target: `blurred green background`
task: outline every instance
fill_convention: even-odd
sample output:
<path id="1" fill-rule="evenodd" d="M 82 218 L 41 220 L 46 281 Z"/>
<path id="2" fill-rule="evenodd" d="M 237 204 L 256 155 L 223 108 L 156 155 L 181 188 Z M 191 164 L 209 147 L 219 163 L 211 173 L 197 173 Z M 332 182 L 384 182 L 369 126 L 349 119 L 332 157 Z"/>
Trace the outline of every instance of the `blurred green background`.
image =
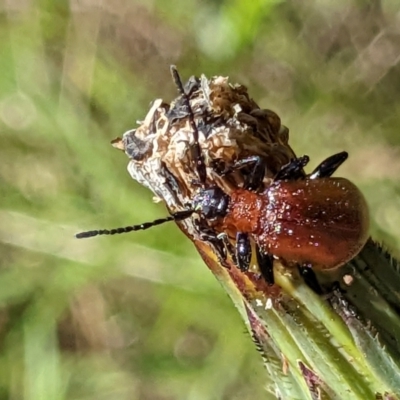
<path id="1" fill-rule="evenodd" d="M 152 100 L 160 97 L 169 102 L 177 93 L 169 74 L 169 64 L 176 63 L 185 80 L 191 75 L 222 75 L 245 85 L 261 107 L 275 110 L 290 129 L 292 146 L 297 154 L 310 154 L 310 170 L 326 156 L 347 149 L 351 156 L 339 173 L 355 182 L 365 193 L 371 208 L 373 235 L 399 255 L 400 207 L 400 6 L 397 0 L 226 1 L 162 0 L 143 1 L 127 0 L 3 0 L 0 4 L 0 239 L 1 253 L 0 286 L 0 399 L 59 400 L 63 399 L 220 400 L 270 399 L 263 389 L 265 370 L 233 305 L 192 246 L 172 223 L 134 234 L 77 241 L 73 236 L 78 230 L 124 226 L 166 216 L 165 207 L 152 203 L 152 194 L 133 181 L 126 172 L 127 157 L 110 146 L 110 141 L 143 120 Z"/>

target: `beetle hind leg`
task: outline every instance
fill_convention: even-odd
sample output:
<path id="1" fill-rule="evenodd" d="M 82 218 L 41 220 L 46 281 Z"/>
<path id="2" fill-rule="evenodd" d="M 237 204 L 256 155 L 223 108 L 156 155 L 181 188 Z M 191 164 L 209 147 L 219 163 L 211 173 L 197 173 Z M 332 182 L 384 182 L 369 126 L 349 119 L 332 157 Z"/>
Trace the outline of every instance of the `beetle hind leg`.
<path id="1" fill-rule="evenodd" d="M 258 266 L 260 270 L 262 277 L 264 278 L 268 285 L 272 286 L 274 284 L 273 263 L 273 256 L 267 253 L 262 252 L 258 245 L 256 247 L 256 253 Z"/>
<path id="2" fill-rule="evenodd" d="M 338 153 L 331 156 L 326 159 L 317 166 L 312 173 L 308 175 L 309 179 L 313 179 L 324 178 L 330 177 L 348 157 L 348 153 L 344 151 L 339 153 Z"/>
<path id="3" fill-rule="evenodd" d="M 319 295 L 323 294 L 323 291 L 319 283 L 316 275 L 311 265 L 307 264 L 303 265 L 298 265 L 298 270 L 304 281 L 310 289 L 312 289 L 315 293 Z"/>

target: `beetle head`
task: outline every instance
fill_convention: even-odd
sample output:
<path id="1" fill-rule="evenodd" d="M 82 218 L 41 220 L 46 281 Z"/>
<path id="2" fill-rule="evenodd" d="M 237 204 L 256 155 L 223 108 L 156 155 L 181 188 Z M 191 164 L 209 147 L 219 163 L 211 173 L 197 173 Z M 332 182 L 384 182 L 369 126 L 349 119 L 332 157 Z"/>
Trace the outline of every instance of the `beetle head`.
<path id="1" fill-rule="evenodd" d="M 209 219 L 214 219 L 218 217 L 222 217 L 226 215 L 229 203 L 229 196 L 224 193 L 222 189 L 216 186 L 214 186 L 209 188 L 200 190 L 199 194 L 196 194 L 193 200 L 193 208 L 195 212 L 198 212 L 206 218 Z"/>

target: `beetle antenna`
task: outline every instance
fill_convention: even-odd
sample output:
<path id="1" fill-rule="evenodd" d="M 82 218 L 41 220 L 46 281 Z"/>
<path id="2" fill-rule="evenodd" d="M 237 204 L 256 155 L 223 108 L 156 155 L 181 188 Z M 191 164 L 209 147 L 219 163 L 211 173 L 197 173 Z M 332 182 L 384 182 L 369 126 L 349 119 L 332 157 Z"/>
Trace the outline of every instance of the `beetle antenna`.
<path id="1" fill-rule="evenodd" d="M 188 116 L 190 126 L 193 132 L 194 144 L 192 148 L 192 157 L 195 163 L 196 169 L 200 183 L 204 186 L 206 182 L 207 175 L 206 170 L 206 166 L 204 160 L 204 156 L 201 147 L 199 143 L 199 132 L 195 120 L 193 110 L 191 106 L 189 97 L 186 93 L 183 86 L 182 81 L 177 70 L 176 66 L 171 65 L 170 69 L 174 81 L 178 89 L 179 94 L 182 96 L 183 100 L 188 112 Z"/>
<path id="2" fill-rule="evenodd" d="M 108 230 L 106 229 L 81 232 L 74 236 L 79 239 L 92 237 L 100 235 L 110 235 L 133 232 L 131 231 L 145 230 L 158 225 L 171 221 L 181 221 L 188 218 L 193 214 L 194 210 L 186 210 L 184 211 L 180 211 L 172 214 L 168 217 L 160 219 L 157 219 L 151 222 L 147 222 L 142 224 L 124 227 L 117 228 Z"/>

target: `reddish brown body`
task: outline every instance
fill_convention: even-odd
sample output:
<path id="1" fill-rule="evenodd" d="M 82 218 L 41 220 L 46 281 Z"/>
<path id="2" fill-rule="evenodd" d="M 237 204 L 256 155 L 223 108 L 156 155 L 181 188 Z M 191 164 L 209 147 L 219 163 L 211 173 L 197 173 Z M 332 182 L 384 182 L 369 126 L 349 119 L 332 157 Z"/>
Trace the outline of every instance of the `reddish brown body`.
<path id="1" fill-rule="evenodd" d="M 368 237 L 369 219 L 367 204 L 362 194 L 354 184 L 344 178 L 321 178 L 290 181 L 276 181 L 262 193 L 257 193 L 239 189 L 232 192 L 229 210 L 223 221 L 223 228 L 250 234 L 263 251 L 288 261 L 303 264 L 311 264 L 314 268 L 327 269 L 332 269 L 344 264 L 355 256 L 361 249 Z"/>

